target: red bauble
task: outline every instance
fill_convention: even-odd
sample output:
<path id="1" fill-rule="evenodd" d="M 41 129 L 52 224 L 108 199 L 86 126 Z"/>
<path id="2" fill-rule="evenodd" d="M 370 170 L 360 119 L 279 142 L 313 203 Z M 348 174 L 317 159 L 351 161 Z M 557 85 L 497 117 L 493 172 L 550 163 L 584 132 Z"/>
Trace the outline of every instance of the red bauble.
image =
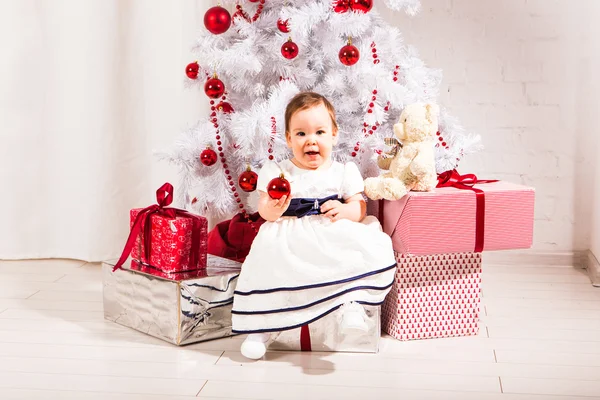
<path id="1" fill-rule="evenodd" d="M 350 0 L 350 8 L 354 11 L 358 11 L 366 13 L 370 11 L 372 9 L 373 5 L 373 1 L 371 0 Z"/>
<path id="2" fill-rule="evenodd" d="M 289 33 L 290 31 L 288 25 L 288 20 L 282 21 L 280 18 L 277 22 L 278 29 L 282 32 L 285 33 Z"/>
<path id="3" fill-rule="evenodd" d="M 350 9 L 350 0 L 334 0 L 333 4 L 334 10 L 337 13 L 344 13 L 349 11 Z"/>
<path id="4" fill-rule="evenodd" d="M 221 102 L 217 104 L 216 109 L 226 114 L 229 114 L 234 112 L 234 110 L 230 103 L 222 101 Z"/>
<path id="5" fill-rule="evenodd" d="M 216 6 L 209 9 L 206 13 L 204 17 L 204 25 L 211 33 L 216 34 L 221 34 L 227 31 L 231 25 L 231 15 L 224 7 Z"/>
<path id="6" fill-rule="evenodd" d="M 249 2 L 254 3 L 258 2 L 260 0 L 248 0 Z"/>
<path id="7" fill-rule="evenodd" d="M 246 192 L 252 192 L 256 190 L 257 184 L 258 175 L 248 167 L 246 171 L 245 171 L 239 176 L 238 183 L 241 189 Z"/>
<path id="8" fill-rule="evenodd" d="M 283 174 L 281 174 L 280 177 L 275 178 L 270 181 L 267 187 L 267 192 L 271 198 L 275 199 L 279 199 L 285 196 L 289 196 L 291 192 L 290 183 L 285 178 Z"/>
<path id="9" fill-rule="evenodd" d="M 206 166 L 210 166 L 214 165 L 217 161 L 217 153 L 213 150 L 211 148 L 207 147 L 206 149 L 202 151 L 200 157 L 200 161 Z"/>
<path id="10" fill-rule="evenodd" d="M 225 90 L 224 83 L 219 79 L 215 76 L 207 81 L 204 88 L 206 95 L 211 98 L 216 99 L 220 97 L 224 94 Z"/>
<path id="11" fill-rule="evenodd" d="M 347 44 L 341 48 L 339 54 L 339 58 L 342 63 L 347 66 L 351 66 L 357 63 L 360 57 L 360 52 L 355 46 L 351 44 Z"/>
<path id="12" fill-rule="evenodd" d="M 299 49 L 297 45 L 290 39 L 288 39 L 288 41 L 283 44 L 281 48 L 281 52 L 283 56 L 287 59 L 291 59 L 295 58 L 298 54 L 299 53 Z"/>
<path id="13" fill-rule="evenodd" d="M 186 66 L 186 75 L 191 79 L 197 79 L 199 70 L 199 65 L 197 61 L 191 63 Z"/>
<path id="14" fill-rule="evenodd" d="M 333 8 L 336 13 L 343 13 L 351 11 L 356 11 L 365 13 L 369 12 L 372 8 L 373 4 L 373 0 L 333 0 Z"/>

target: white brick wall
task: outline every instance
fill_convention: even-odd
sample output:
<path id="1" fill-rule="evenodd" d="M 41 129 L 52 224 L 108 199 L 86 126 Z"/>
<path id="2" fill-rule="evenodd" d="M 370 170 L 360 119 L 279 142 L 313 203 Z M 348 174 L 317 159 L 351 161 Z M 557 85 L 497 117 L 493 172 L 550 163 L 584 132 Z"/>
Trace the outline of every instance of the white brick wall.
<path id="1" fill-rule="evenodd" d="M 389 13 L 383 17 L 403 31 L 406 43 L 416 46 L 427 65 L 444 70 L 440 101 L 459 117 L 468 130 L 481 134 L 486 148 L 483 153 L 465 159 L 458 171 L 473 172 L 482 178 L 499 178 L 536 187 L 536 199 L 534 249 L 542 251 L 558 251 L 581 250 L 594 247 L 600 252 L 600 243 L 591 244 L 591 237 L 600 238 L 600 210 L 594 210 L 595 203 L 600 203 L 600 165 L 594 161 L 600 155 L 596 117 L 600 112 L 600 102 L 596 74 L 600 71 L 597 53 L 600 47 L 600 24 L 593 20 L 599 15 L 600 0 L 422 0 L 423 8 L 421 13 L 412 18 L 400 13 Z M 594 179 L 597 194 L 594 200 Z"/>

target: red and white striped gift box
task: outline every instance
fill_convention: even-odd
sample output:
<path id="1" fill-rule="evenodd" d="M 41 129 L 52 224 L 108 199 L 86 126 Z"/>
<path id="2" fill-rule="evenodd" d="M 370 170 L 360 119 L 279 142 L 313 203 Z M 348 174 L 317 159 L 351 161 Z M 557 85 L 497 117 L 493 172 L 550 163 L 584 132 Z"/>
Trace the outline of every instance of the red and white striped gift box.
<path id="1" fill-rule="evenodd" d="M 438 254 L 422 256 L 414 256 L 396 253 L 397 269 L 395 282 L 382 307 L 382 327 L 384 331 L 399 340 L 405 340 L 475 335 L 479 332 L 479 315 L 481 280 L 481 253 L 468 253 Z"/>
<path id="2" fill-rule="evenodd" d="M 484 191 L 484 205 L 481 214 L 483 224 L 477 229 L 477 218 L 476 195 L 473 191 L 449 187 L 437 188 L 430 192 L 411 192 L 399 201 L 381 201 L 379 206 L 384 208 L 380 212 L 384 231 L 392 237 L 394 250 L 403 254 L 421 255 L 466 252 L 474 252 L 477 234 L 481 234 L 483 251 L 492 250 L 524 249 L 531 247 L 533 236 L 534 201 L 535 193 L 533 188 L 502 181 L 475 185 L 473 186 Z"/>

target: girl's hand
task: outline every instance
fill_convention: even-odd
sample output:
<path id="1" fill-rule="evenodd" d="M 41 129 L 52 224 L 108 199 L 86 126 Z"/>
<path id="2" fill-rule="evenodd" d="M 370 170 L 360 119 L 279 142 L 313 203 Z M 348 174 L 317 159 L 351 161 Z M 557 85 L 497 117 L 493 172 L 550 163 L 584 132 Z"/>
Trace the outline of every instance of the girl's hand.
<path id="1" fill-rule="evenodd" d="M 366 204 L 361 194 L 360 193 L 346 199 L 344 204 L 336 200 L 329 200 L 321 206 L 321 212 L 325 214 L 325 216 L 329 217 L 332 222 L 338 221 L 342 219 L 347 219 L 356 222 L 360 222 L 364 217 L 366 213 Z"/>
<path id="2" fill-rule="evenodd" d="M 273 213 L 276 213 L 281 215 L 286 211 L 289 206 L 291 202 L 292 198 L 284 195 L 284 196 L 279 199 L 273 199 L 269 197 L 269 201 L 267 202 L 267 206 L 271 209 Z"/>
<path id="3" fill-rule="evenodd" d="M 346 205 L 337 200 L 330 200 L 326 202 L 321 206 L 321 212 L 333 222 L 337 221 L 344 218 L 348 219 L 349 216 L 347 214 L 348 209 Z"/>
<path id="4" fill-rule="evenodd" d="M 258 207 L 259 213 L 264 220 L 273 222 L 280 218 L 287 209 L 291 203 L 292 197 L 284 196 L 279 199 L 272 199 L 267 193 L 260 191 L 260 197 Z"/>

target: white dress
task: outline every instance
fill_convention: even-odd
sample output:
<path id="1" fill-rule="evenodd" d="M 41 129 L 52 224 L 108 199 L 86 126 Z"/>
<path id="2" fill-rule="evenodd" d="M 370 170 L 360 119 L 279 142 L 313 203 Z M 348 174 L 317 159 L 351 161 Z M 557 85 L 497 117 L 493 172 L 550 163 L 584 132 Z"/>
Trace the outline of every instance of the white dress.
<path id="1" fill-rule="evenodd" d="M 390 237 L 382 231 L 381 226 L 376 218 L 368 216 L 360 223 L 347 220 L 332 222 L 323 215 L 310 215 L 299 218 L 284 216 L 273 222 L 267 222 L 262 225 L 242 266 L 235 293 L 232 314 L 232 331 L 238 334 L 281 331 L 296 328 L 319 319 L 349 302 L 372 305 L 381 305 L 393 282 L 396 266 Z M 342 164 L 334 161 L 327 169 L 306 170 L 296 167 L 289 159 L 279 163 L 267 162 L 259 173 L 257 189 L 265 192 L 269 181 L 283 173 L 290 183 L 292 198 L 322 198 L 337 194 L 346 199 L 364 191 L 363 179 L 355 163 Z"/>

